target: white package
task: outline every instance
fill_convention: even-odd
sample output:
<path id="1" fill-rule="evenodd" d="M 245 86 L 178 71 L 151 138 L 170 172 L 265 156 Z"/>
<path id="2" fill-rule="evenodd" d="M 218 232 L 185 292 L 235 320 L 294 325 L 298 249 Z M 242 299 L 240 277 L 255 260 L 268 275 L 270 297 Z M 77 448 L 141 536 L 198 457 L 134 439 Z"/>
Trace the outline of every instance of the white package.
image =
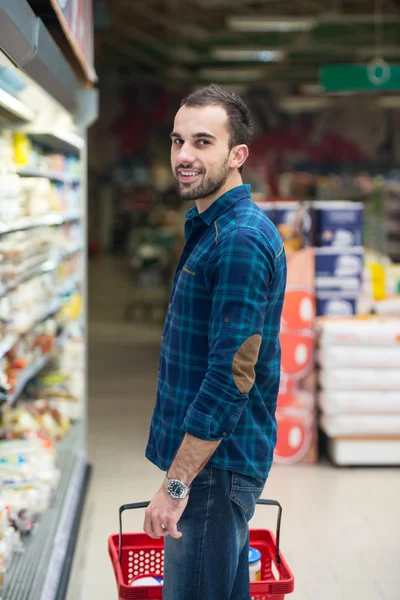
<path id="1" fill-rule="evenodd" d="M 400 345 L 400 319 L 395 317 L 374 317 L 370 318 L 350 318 L 346 319 L 336 318 L 319 319 L 320 341 L 320 345 L 349 345 L 354 346 L 368 344 L 378 346 Z"/>
<path id="2" fill-rule="evenodd" d="M 400 465 L 400 440 L 388 439 L 330 439 L 328 443 L 328 452 L 331 459 L 336 465 L 343 466 L 378 466 L 389 465 L 391 466 Z"/>
<path id="3" fill-rule="evenodd" d="M 361 368 L 322 368 L 319 379 L 321 388 L 325 390 L 351 390 L 400 391 L 400 368 L 393 369 Z"/>
<path id="4" fill-rule="evenodd" d="M 319 364 L 325 365 L 329 368 L 343 367 L 348 368 L 387 368 L 400 369 L 400 345 L 387 347 L 381 346 L 371 346 L 367 345 L 359 346 L 346 346 L 334 345 L 328 346 L 325 344 L 319 349 Z"/>
<path id="5" fill-rule="evenodd" d="M 322 415 L 320 421 L 320 425 L 323 431 L 330 437 L 335 438 L 347 436 L 395 436 L 400 438 L 400 415 L 363 415 L 358 414 L 354 415 L 338 415 L 332 416 Z"/>
<path id="6" fill-rule="evenodd" d="M 400 413 L 400 391 L 396 392 L 370 391 L 342 391 L 331 390 L 319 393 L 318 404 L 322 411 L 327 415 L 331 415 L 347 413 L 354 414 L 361 413 L 366 414 L 370 413 L 387 414 Z"/>

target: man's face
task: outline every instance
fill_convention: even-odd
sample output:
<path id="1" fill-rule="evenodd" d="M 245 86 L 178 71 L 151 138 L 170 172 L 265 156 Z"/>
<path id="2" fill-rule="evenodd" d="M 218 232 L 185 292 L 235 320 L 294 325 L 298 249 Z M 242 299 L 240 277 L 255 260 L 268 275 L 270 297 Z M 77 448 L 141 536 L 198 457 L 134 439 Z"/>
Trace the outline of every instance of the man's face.
<path id="1" fill-rule="evenodd" d="M 229 161 L 231 152 L 229 144 L 228 119 L 226 111 L 221 106 L 191 107 L 182 106 L 176 115 L 174 125 L 174 130 L 171 136 L 172 141 L 171 156 L 172 171 L 177 181 L 178 192 L 182 199 L 192 201 L 205 198 L 217 192 L 227 181 L 230 171 Z"/>

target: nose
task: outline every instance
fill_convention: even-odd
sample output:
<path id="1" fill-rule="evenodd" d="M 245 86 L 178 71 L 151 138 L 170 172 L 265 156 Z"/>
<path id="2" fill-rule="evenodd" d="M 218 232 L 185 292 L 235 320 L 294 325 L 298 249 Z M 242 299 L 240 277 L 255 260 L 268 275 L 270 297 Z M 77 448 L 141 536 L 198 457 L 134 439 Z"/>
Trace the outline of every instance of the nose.
<path id="1" fill-rule="evenodd" d="M 195 157 L 191 154 L 190 149 L 186 143 L 180 147 L 180 150 L 178 154 L 178 159 L 180 163 L 187 164 L 193 164 L 195 161 Z"/>

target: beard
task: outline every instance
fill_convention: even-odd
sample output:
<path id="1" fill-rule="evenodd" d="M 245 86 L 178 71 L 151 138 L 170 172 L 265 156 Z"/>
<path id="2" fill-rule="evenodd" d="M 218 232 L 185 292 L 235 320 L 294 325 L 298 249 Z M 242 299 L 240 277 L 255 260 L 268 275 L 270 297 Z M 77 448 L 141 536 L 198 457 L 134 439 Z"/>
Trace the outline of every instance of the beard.
<path id="1" fill-rule="evenodd" d="M 178 194 L 181 199 L 187 201 L 194 201 L 202 199 L 216 193 L 227 181 L 229 172 L 228 164 L 229 156 L 219 169 L 217 173 L 208 175 L 204 173 L 203 178 L 197 185 L 181 183 L 177 178 L 176 181 Z"/>

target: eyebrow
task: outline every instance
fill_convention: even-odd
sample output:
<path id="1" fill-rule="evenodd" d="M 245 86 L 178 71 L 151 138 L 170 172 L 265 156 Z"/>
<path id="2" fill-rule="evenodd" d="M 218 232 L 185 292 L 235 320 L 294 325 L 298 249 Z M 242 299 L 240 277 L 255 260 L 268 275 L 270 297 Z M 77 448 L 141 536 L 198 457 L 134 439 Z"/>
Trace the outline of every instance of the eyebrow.
<path id="1" fill-rule="evenodd" d="M 206 138 L 216 140 L 216 137 L 212 134 L 205 132 L 201 132 L 194 134 L 191 136 L 195 139 L 202 138 Z M 182 139 L 182 136 L 177 132 L 173 132 L 170 134 L 170 138 L 175 138 Z"/>

